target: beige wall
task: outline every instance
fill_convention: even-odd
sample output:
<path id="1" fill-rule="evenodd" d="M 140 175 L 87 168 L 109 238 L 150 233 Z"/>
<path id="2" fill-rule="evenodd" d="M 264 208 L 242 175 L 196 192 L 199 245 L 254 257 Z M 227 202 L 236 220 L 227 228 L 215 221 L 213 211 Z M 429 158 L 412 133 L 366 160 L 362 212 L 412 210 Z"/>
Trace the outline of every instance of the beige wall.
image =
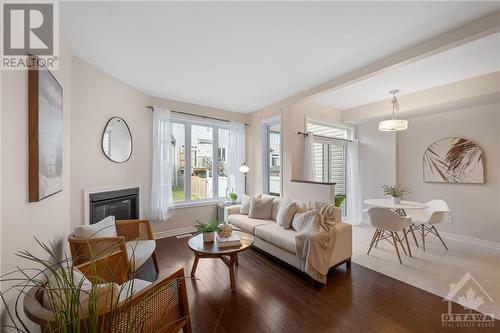
<path id="1" fill-rule="evenodd" d="M 371 198 L 378 198 L 383 197 L 382 186 L 386 184 L 392 185 L 396 183 L 397 164 L 396 159 L 396 133 L 378 131 L 378 122 L 371 122 L 357 125 L 357 135 L 359 139 L 359 154 L 361 181 L 362 199 L 365 200 Z M 365 208 L 369 208 L 365 204 Z"/>
<path id="2" fill-rule="evenodd" d="M 407 131 L 400 132 L 398 145 L 399 181 L 411 189 L 410 199 L 424 202 L 434 199 L 442 199 L 448 202 L 453 218 L 453 223 L 442 223 L 438 228 L 446 232 L 491 241 L 500 242 L 500 115 L 500 104 L 485 106 L 436 114 L 413 118 L 409 118 L 409 127 Z M 422 157 L 426 148 L 434 142 L 440 139 L 454 136 L 470 139 L 479 145 L 483 150 L 485 158 L 485 184 L 459 184 L 423 183 Z"/>
<path id="3" fill-rule="evenodd" d="M 28 75 L 26 71 L 2 71 L 1 98 L 1 180 L 1 272 L 5 273 L 14 270 L 18 265 L 27 267 L 27 262 L 20 259 L 13 254 L 20 250 L 27 250 L 36 255 L 47 257 L 36 243 L 33 236 L 45 243 L 53 242 L 60 251 L 65 245 L 70 226 L 70 162 L 71 118 L 72 114 L 71 105 L 72 88 L 71 81 L 71 56 L 67 48 L 61 42 L 59 55 L 60 65 L 59 70 L 51 71 L 63 88 L 63 191 L 58 193 L 39 202 L 28 203 L 28 105 L 27 101 L 28 93 Z M 6 289 L 6 284 L 1 286 Z"/>
<path id="4" fill-rule="evenodd" d="M 328 123 L 336 123 L 340 122 L 341 115 L 339 111 L 309 102 L 291 104 L 284 102 L 255 112 L 251 113 L 251 124 L 247 131 L 247 163 L 250 168 L 248 179 L 248 192 L 252 194 L 262 193 L 262 124 L 266 119 L 277 116 L 281 116 L 282 150 L 282 187 L 283 191 L 282 196 L 292 198 L 328 201 L 330 197 L 330 188 L 326 186 L 291 182 L 292 179 L 301 179 L 303 164 L 304 138 L 296 133 L 300 131 L 305 131 L 307 117 Z"/>
<path id="5" fill-rule="evenodd" d="M 116 186 L 141 184 L 143 189 L 141 204 L 146 208 L 149 200 L 150 121 L 151 115 L 145 108 L 147 97 L 141 92 L 108 75 L 77 57 L 73 57 L 72 77 L 73 87 L 72 107 L 71 156 L 71 223 L 73 227 L 83 223 L 83 189 L 106 188 Z M 130 160 L 124 163 L 115 163 L 106 158 L 102 151 L 101 144 L 102 133 L 108 120 L 114 116 L 121 117 L 126 121 L 132 133 L 133 149 Z"/>

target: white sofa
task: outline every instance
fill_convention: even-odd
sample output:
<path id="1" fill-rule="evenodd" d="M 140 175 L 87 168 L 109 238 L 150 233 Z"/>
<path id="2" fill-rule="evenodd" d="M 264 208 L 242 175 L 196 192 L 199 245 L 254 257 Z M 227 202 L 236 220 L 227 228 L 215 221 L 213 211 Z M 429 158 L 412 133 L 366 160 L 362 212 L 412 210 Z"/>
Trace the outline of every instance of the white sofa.
<path id="1" fill-rule="evenodd" d="M 238 228 L 250 233 L 254 236 L 254 242 L 253 246 L 304 272 L 305 260 L 296 255 L 295 250 L 295 237 L 298 233 L 292 228 L 288 229 L 284 229 L 274 220 L 264 220 L 249 218 L 248 215 L 240 213 L 241 205 L 233 205 L 225 208 L 225 221 Z M 352 254 L 352 225 L 340 222 L 335 225 L 337 232 L 333 250 L 333 254 L 330 261 L 330 268 L 337 266 L 344 263 L 349 267 Z M 303 201 L 291 199 L 291 201 L 303 206 L 308 204 Z M 276 198 L 273 200 L 286 200 L 281 198 Z M 273 214 L 274 218 L 277 215 Z"/>

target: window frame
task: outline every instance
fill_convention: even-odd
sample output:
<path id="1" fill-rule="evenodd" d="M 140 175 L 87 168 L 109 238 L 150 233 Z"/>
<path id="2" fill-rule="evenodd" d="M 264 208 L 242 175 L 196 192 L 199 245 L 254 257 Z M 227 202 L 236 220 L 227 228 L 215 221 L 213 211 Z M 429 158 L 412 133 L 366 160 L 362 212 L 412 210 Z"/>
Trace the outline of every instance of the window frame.
<path id="1" fill-rule="evenodd" d="M 281 115 L 276 115 L 276 116 L 262 120 L 261 123 L 261 137 L 263 138 L 262 143 L 261 151 L 262 151 L 262 193 L 278 197 L 281 197 L 283 192 L 283 128 L 281 119 Z M 270 127 L 274 126 L 279 124 L 280 130 L 279 132 L 280 136 L 279 146 L 280 152 L 279 161 L 280 159 L 280 170 L 279 183 L 280 193 L 270 193 L 270 177 L 269 173 L 270 163 L 270 154 L 269 150 L 270 146 L 270 135 L 271 131 Z"/>
<path id="2" fill-rule="evenodd" d="M 318 125 L 326 127 L 330 127 L 336 129 L 341 129 L 346 131 L 346 138 L 341 138 L 329 137 L 323 136 L 319 137 L 315 135 L 314 138 L 314 143 L 322 144 L 327 146 L 327 151 L 326 156 L 327 165 L 326 170 L 327 175 L 325 182 L 331 182 L 331 150 L 332 146 L 343 146 L 345 150 L 345 156 L 346 156 L 343 168 L 344 172 L 344 193 L 347 194 L 348 185 L 349 181 L 348 172 L 348 160 L 347 156 L 349 153 L 348 151 L 349 147 L 348 142 L 353 140 L 355 127 L 344 124 L 328 123 L 319 121 L 308 118 L 307 117 L 305 127 L 309 133 L 309 124 Z M 342 211 L 343 218 L 347 216 L 346 201 L 343 204 L 344 209 Z"/>
<path id="3" fill-rule="evenodd" d="M 219 158 L 218 154 L 219 144 L 219 129 L 225 129 L 230 130 L 229 123 L 218 121 L 193 119 L 193 117 L 177 115 L 172 115 L 170 122 L 174 123 L 184 124 L 185 163 L 184 180 L 184 200 L 174 201 L 174 207 L 178 207 L 189 206 L 199 204 L 207 204 L 213 202 L 222 202 L 227 198 L 218 196 L 219 191 Z M 212 128 L 212 154 L 213 158 L 212 165 L 212 196 L 208 198 L 192 199 L 191 182 L 191 169 L 192 125 Z M 226 157 L 228 152 L 226 151 Z"/>

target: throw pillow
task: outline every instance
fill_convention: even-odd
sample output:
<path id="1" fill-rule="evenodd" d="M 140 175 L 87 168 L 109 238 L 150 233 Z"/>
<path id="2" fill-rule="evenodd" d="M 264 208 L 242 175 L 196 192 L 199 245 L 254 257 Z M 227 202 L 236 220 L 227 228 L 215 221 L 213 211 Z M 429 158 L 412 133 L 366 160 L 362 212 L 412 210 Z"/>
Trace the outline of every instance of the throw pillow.
<path id="1" fill-rule="evenodd" d="M 275 197 L 273 201 L 272 216 L 272 220 L 277 221 L 277 217 L 280 209 L 285 205 L 291 202 L 291 200 L 282 198 L 280 197 Z"/>
<path id="2" fill-rule="evenodd" d="M 276 220 L 279 225 L 285 229 L 290 229 L 292 222 L 292 221 L 297 210 L 297 205 L 294 203 L 286 203 L 280 207 Z"/>
<path id="3" fill-rule="evenodd" d="M 78 239 L 100 238 L 103 237 L 116 237 L 117 235 L 115 225 L 115 216 L 108 216 L 102 220 L 97 223 L 91 225 L 87 225 L 77 226 L 74 230 L 73 236 Z"/>
<path id="4" fill-rule="evenodd" d="M 321 217 L 318 211 L 314 210 L 311 210 L 306 212 L 300 213 L 296 213 L 292 221 L 292 226 L 297 232 L 301 232 L 307 228 L 319 228 Z"/>
<path id="5" fill-rule="evenodd" d="M 272 214 L 273 198 L 255 197 L 250 198 L 250 207 L 248 216 L 251 218 L 267 220 L 271 220 Z"/>
<path id="6" fill-rule="evenodd" d="M 52 311 L 61 311 L 69 307 L 68 301 L 74 302 L 74 299 L 68 300 L 67 298 L 68 290 L 75 290 L 79 294 L 78 298 L 81 314 L 87 314 L 89 311 L 89 304 L 98 302 L 99 309 L 104 310 L 110 303 L 118 300 L 119 288 L 117 284 L 111 283 L 96 284 L 93 289 L 91 282 L 75 267 L 72 267 L 67 264 L 63 264 L 60 268 L 56 269 L 49 277 L 43 293 L 43 306 Z M 92 301 L 91 299 L 91 295 L 99 300 Z"/>
<path id="7" fill-rule="evenodd" d="M 242 201 L 240 210 L 240 214 L 248 215 L 249 214 L 250 204 L 250 198 L 248 195 L 244 194 L 242 198 Z"/>
<path id="8" fill-rule="evenodd" d="M 297 212 L 303 213 L 309 210 L 308 206 L 308 202 L 304 201 L 296 200 L 294 200 L 297 206 Z"/>

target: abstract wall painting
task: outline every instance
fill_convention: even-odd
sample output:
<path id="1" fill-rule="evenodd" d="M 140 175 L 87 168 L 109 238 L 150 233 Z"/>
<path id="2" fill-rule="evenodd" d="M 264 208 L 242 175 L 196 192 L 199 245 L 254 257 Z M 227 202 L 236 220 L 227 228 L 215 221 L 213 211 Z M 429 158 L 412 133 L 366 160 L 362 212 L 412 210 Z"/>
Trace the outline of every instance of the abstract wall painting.
<path id="1" fill-rule="evenodd" d="M 425 152 L 423 158 L 423 166 L 424 182 L 455 183 L 484 183 L 484 157 L 482 149 L 475 143 L 467 139 L 455 137 L 449 137 L 437 141 L 428 147 Z"/>
<path id="2" fill-rule="evenodd" d="M 34 202 L 39 201 L 56 193 L 62 191 L 63 147 L 63 90 L 61 86 L 47 68 L 43 67 L 39 67 L 35 64 L 28 72 L 28 102 L 29 134 L 29 201 Z"/>

